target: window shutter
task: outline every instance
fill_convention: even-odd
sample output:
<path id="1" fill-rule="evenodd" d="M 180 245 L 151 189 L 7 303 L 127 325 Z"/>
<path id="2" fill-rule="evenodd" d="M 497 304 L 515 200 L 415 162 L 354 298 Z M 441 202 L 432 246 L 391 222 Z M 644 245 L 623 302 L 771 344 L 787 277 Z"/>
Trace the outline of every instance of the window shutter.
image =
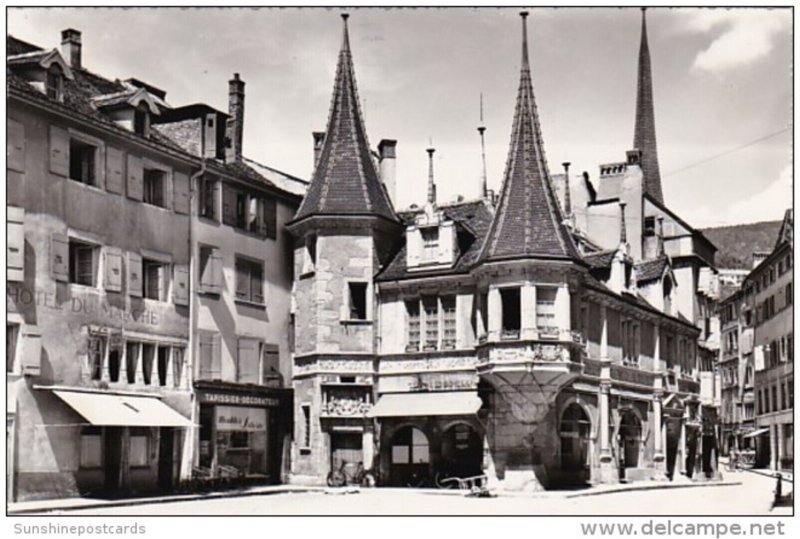
<path id="1" fill-rule="evenodd" d="M 189 178 L 186 174 L 175 172 L 173 176 L 173 195 L 174 193 L 173 203 L 174 211 L 178 213 L 187 214 L 189 213 Z"/>
<path id="2" fill-rule="evenodd" d="M 216 249 L 215 249 L 211 255 L 209 263 L 210 264 L 211 276 L 210 285 L 218 292 L 222 291 L 223 284 L 223 270 L 222 258 Z"/>
<path id="3" fill-rule="evenodd" d="M 221 341 L 219 333 L 213 333 L 211 336 L 211 379 L 221 379 Z"/>
<path id="4" fill-rule="evenodd" d="M 58 175 L 66 177 L 69 175 L 69 139 L 68 132 L 64 129 L 54 126 L 50 126 L 50 171 Z"/>
<path id="5" fill-rule="evenodd" d="M 7 143 L 7 168 L 19 172 L 25 172 L 25 134 L 24 123 L 9 119 L 7 122 L 7 132 L 8 136 Z"/>
<path id="6" fill-rule="evenodd" d="M 237 368 L 237 381 L 243 383 L 259 383 L 259 353 L 260 343 L 258 340 L 250 338 L 239 338 L 238 343 Z"/>
<path id="7" fill-rule="evenodd" d="M 250 299 L 249 294 L 249 280 L 250 278 L 247 264 L 238 260 L 235 266 L 236 280 L 236 297 L 242 299 Z"/>
<path id="8" fill-rule="evenodd" d="M 183 265 L 175 265 L 173 269 L 174 274 L 173 293 L 173 300 L 176 305 L 189 305 L 189 271 L 187 266 Z"/>
<path id="9" fill-rule="evenodd" d="M 105 289 L 109 291 L 120 292 L 122 289 L 122 254 L 120 250 L 113 248 L 108 248 L 105 253 Z"/>
<path id="10" fill-rule="evenodd" d="M 51 238 L 51 269 L 53 278 L 57 281 L 65 282 L 69 280 L 69 241 L 66 235 L 58 234 L 54 234 Z"/>
<path id="11" fill-rule="evenodd" d="M 128 253 L 128 292 L 130 296 L 138 297 L 142 297 L 143 293 L 142 283 L 142 261 L 141 256 L 137 253 Z"/>
<path id="12" fill-rule="evenodd" d="M 25 332 L 23 340 L 22 375 L 39 376 L 41 372 L 41 335 L 37 330 L 30 329 Z"/>
<path id="13" fill-rule="evenodd" d="M 132 199 L 141 201 L 143 198 L 143 164 L 141 159 L 137 157 L 129 155 L 128 157 L 127 178 L 127 196 Z"/>
<path id="14" fill-rule="evenodd" d="M 250 269 L 251 275 L 250 277 L 251 281 L 250 288 L 251 286 L 251 297 L 252 301 L 262 304 L 264 303 L 263 281 L 263 266 L 256 263 L 252 264 Z"/>
<path id="15" fill-rule="evenodd" d="M 97 146 L 95 156 L 95 184 L 98 188 L 102 189 L 106 188 L 106 169 L 107 167 L 105 145 L 101 143 Z"/>
<path id="16" fill-rule="evenodd" d="M 112 147 L 108 147 L 106 154 L 106 189 L 110 192 L 117 194 L 124 194 L 124 167 L 123 165 L 124 155 L 122 151 Z"/>
<path id="17" fill-rule="evenodd" d="M 275 200 L 270 198 L 263 199 L 264 224 L 265 230 L 264 232 L 267 238 L 272 239 L 276 239 L 277 235 L 277 204 Z"/>
<path id="18" fill-rule="evenodd" d="M 279 377 L 279 349 L 277 345 L 267 343 L 263 345 L 262 378 L 262 384 L 267 385 L 271 383 L 277 375 Z"/>
<path id="19" fill-rule="evenodd" d="M 20 282 L 24 280 L 24 246 L 25 242 L 24 227 L 24 209 L 12 206 L 7 206 L 7 280 L 10 282 Z"/>
<path id="20" fill-rule="evenodd" d="M 223 184 L 222 189 L 222 222 L 227 225 L 236 226 L 237 222 L 237 190 L 232 186 L 228 184 Z"/>

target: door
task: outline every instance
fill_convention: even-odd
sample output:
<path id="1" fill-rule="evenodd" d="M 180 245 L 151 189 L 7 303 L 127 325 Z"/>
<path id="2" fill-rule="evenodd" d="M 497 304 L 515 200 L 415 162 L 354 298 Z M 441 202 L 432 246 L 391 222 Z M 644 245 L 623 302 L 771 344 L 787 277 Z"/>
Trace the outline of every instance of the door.
<path id="1" fill-rule="evenodd" d="M 108 495 L 116 495 L 120 494 L 121 476 L 122 443 L 123 427 L 105 427 L 103 447 L 104 451 L 103 459 L 104 465 L 104 484 L 105 490 Z"/>
<path id="2" fill-rule="evenodd" d="M 173 487 L 174 453 L 174 441 L 175 439 L 173 427 L 160 427 L 159 445 L 158 478 L 158 485 L 160 490 L 165 491 L 170 491 Z"/>
<path id="3" fill-rule="evenodd" d="M 344 469 L 348 475 L 354 474 L 359 464 L 363 464 L 363 450 L 362 433 L 331 433 L 331 470 Z"/>

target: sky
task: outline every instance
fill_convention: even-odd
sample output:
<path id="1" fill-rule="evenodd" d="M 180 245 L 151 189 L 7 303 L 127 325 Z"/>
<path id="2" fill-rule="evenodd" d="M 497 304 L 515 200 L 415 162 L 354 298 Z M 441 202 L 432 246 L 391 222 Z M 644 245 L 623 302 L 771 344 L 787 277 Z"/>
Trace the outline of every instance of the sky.
<path id="1" fill-rule="evenodd" d="M 312 132 L 325 130 L 342 30 L 339 9 L 321 8 L 111 8 L 7 8 L 8 33 L 45 48 L 59 47 L 61 30 L 72 27 L 83 32 L 83 67 L 109 78 L 138 78 L 164 90 L 172 107 L 201 102 L 227 111 L 227 82 L 236 71 L 246 83 L 244 155 L 304 179 L 310 178 L 313 163 Z M 653 72 L 656 128 L 664 196 L 668 206 L 695 227 L 706 227 L 779 219 L 792 202 L 792 83 L 792 15 L 790 9 L 736 9 L 649 8 L 646 15 Z M 397 139 L 397 208 L 426 201 L 427 145 L 435 146 L 435 172 L 439 201 L 478 197 L 481 175 L 479 102 L 483 94 L 489 188 L 499 189 L 506 161 L 519 74 L 521 38 L 518 8 L 350 8 L 349 26 L 357 83 L 371 146 L 384 138 Z M 641 13 L 638 8 L 532 8 L 528 23 L 531 69 L 550 173 L 560 173 L 562 161 L 570 161 L 574 173 L 585 171 L 596 181 L 599 164 L 622 161 L 632 144 Z"/>

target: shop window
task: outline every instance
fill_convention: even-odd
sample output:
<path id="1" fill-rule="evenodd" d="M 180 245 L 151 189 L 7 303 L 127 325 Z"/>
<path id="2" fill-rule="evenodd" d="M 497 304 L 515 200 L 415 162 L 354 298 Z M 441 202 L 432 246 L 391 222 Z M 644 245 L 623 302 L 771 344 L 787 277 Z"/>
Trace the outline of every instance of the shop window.
<path id="1" fill-rule="evenodd" d="M 166 207 L 166 198 L 167 176 L 165 170 L 145 168 L 143 172 L 143 202 L 149 204 L 160 207 Z"/>
<path id="2" fill-rule="evenodd" d="M 425 341 L 424 350 L 437 350 L 439 339 L 439 323 L 438 298 L 434 296 L 426 296 L 422 298 L 422 305 L 424 313 L 425 333 Z"/>
<path id="3" fill-rule="evenodd" d="M 308 451 L 310 451 L 311 445 L 311 408 L 310 404 L 302 404 L 301 407 L 303 422 L 303 430 L 301 444 L 301 449 Z"/>
<path id="4" fill-rule="evenodd" d="M 132 342 L 128 341 L 125 346 L 126 372 L 127 383 L 132 384 L 136 383 L 136 371 L 138 366 L 140 345 L 138 342 Z"/>
<path id="5" fill-rule="evenodd" d="M 424 263 L 436 262 L 438 260 L 439 238 L 439 231 L 438 227 L 426 227 L 420 229 L 420 235 L 421 233 L 423 247 L 421 260 Z"/>
<path id="6" fill-rule="evenodd" d="M 149 429 L 143 428 L 131 428 L 130 433 L 129 460 L 130 467 L 149 467 L 149 442 L 150 440 Z"/>
<path id="7" fill-rule="evenodd" d="M 415 299 L 413 300 L 405 301 L 407 317 L 407 342 L 406 351 L 418 351 L 420 346 L 420 341 L 421 321 L 419 300 Z"/>
<path id="8" fill-rule="evenodd" d="M 97 166 L 97 158 L 98 148 L 94 145 L 71 137 L 69 144 L 69 176 L 71 180 L 93 186 L 97 186 L 97 177 L 98 173 Z"/>
<path id="9" fill-rule="evenodd" d="M 102 448 L 102 428 L 93 426 L 82 427 L 80 441 L 80 468 L 84 469 L 101 468 L 103 463 L 102 459 L 103 455 Z"/>
<path id="10" fill-rule="evenodd" d="M 368 320 L 368 309 L 367 290 L 368 286 L 366 282 L 348 282 L 348 296 L 349 318 L 351 320 Z"/>
<path id="11" fill-rule="evenodd" d="M 109 380 L 112 382 L 117 382 L 119 381 L 121 366 L 120 350 L 116 349 L 110 349 L 108 356 Z"/>
<path id="12" fill-rule="evenodd" d="M 503 337 L 510 338 L 519 338 L 519 333 L 521 325 L 521 309 L 520 288 L 501 288 L 500 293 L 502 312 L 502 326 Z"/>
<path id="13" fill-rule="evenodd" d="M 142 365 L 143 383 L 146 385 L 150 385 L 152 376 L 154 359 L 156 350 L 156 346 L 154 344 L 144 343 L 142 345 Z"/>
<path id="14" fill-rule="evenodd" d="M 263 280 L 263 263 L 248 259 L 237 257 L 235 262 L 236 280 L 236 299 L 260 305 L 264 305 Z"/>
<path id="15" fill-rule="evenodd" d="M 202 176 L 199 181 L 199 216 L 216 221 L 219 220 L 217 205 L 217 193 L 219 189 L 219 182 L 216 180 L 207 176 Z"/>
<path id="16" fill-rule="evenodd" d="M 556 329 L 555 316 L 555 304 L 557 289 L 552 287 L 536 287 L 536 325 L 539 330 L 547 330 L 551 331 Z"/>
<path id="17" fill-rule="evenodd" d="M 99 253 L 99 248 L 95 245 L 71 239 L 69 241 L 69 282 L 76 284 L 94 287 L 97 286 L 97 282 Z"/>
<path id="18" fill-rule="evenodd" d="M 90 377 L 93 380 L 101 380 L 103 376 L 103 370 L 105 355 L 106 341 L 106 337 L 102 335 L 90 335 L 88 342 L 88 358 Z"/>
<path id="19" fill-rule="evenodd" d="M 17 346 L 19 331 L 19 325 L 15 324 L 7 324 L 6 356 L 6 362 L 7 368 L 6 372 L 9 373 L 14 372 Z"/>
<path id="20" fill-rule="evenodd" d="M 170 347 L 166 346 L 159 346 L 157 349 L 157 363 L 158 385 L 163 387 L 167 385 L 167 376 L 169 368 L 170 352 Z"/>
<path id="21" fill-rule="evenodd" d="M 446 296 L 441 298 L 441 304 L 443 316 L 443 325 L 442 348 L 445 350 L 451 350 L 456 348 L 456 300 L 455 296 Z"/>
<path id="22" fill-rule="evenodd" d="M 159 261 L 142 258 L 143 287 L 143 296 L 146 298 L 161 301 L 167 301 L 168 275 L 167 264 Z"/>

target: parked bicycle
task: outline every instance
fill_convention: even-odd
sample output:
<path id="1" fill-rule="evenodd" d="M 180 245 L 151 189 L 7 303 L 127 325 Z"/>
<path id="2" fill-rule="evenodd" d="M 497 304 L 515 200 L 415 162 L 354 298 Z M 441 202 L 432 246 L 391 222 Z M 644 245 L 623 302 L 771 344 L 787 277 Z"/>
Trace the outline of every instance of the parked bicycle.
<path id="1" fill-rule="evenodd" d="M 368 487 L 375 485 L 375 479 L 371 472 L 365 469 L 361 461 L 355 466 L 355 470 L 351 471 L 354 466 L 343 460 L 339 468 L 331 470 L 328 474 L 326 481 L 328 486 L 333 487 L 340 487 L 348 485 L 355 485 Z"/>

